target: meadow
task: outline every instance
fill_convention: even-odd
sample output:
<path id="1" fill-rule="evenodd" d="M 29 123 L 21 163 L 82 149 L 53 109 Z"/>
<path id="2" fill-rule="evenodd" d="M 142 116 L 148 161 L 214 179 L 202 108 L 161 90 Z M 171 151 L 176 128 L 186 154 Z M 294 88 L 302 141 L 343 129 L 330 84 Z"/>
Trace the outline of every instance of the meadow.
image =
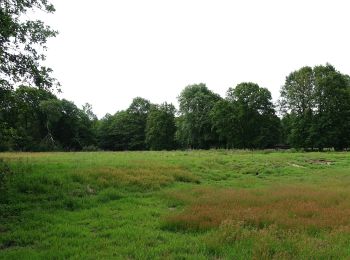
<path id="1" fill-rule="evenodd" d="M 1 153 L 0 172 L 0 259 L 158 259 L 350 259 L 350 154 L 346 152 L 328 152 L 318 153 L 262 151 L 237 151 L 219 150 L 215 151 L 132 152 L 38 153 Z"/>

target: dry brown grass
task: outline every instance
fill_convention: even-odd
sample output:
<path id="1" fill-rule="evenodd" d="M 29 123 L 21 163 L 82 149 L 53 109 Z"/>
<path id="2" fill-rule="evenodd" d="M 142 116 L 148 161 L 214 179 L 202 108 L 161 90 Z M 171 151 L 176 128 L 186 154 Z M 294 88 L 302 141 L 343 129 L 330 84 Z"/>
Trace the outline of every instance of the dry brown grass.
<path id="1" fill-rule="evenodd" d="M 254 190 L 210 189 L 199 189 L 190 195 L 184 195 L 184 193 L 171 193 L 172 199 L 185 201 L 190 204 L 182 212 L 168 216 L 165 220 L 165 226 L 170 229 L 181 230 L 204 230 L 215 227 L 219 227 L 223 222 L 238 223 L 253 228 L 262 229 L 273 225 L 284 229 L 317 231 L 318 230 L 330 230 L 338 228 L 350 227 L 350 191 L 342 190 L 317 189 L 308 187 L 286 187 L 282 188 L 274 188 Z"/>

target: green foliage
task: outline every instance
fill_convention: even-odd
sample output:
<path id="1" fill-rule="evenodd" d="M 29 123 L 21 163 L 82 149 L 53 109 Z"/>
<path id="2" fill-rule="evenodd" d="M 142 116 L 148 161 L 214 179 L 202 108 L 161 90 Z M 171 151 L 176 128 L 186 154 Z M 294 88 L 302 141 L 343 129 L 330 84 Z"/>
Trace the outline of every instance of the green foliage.
<path id="1" fill-rule="evenodd" d="M 284 112 L 284 116 L 289 118 L 287 119 L 289 128 L 286 134 L 286 138 L 293 147 L 313 148 L 317 148 L 321 150 L 324 148 L 333 148 L 340 150 L 349 146 L 350 136 L 350 91 L 349 76 L 342 74 L 329 64 L 325 66 L 305 67 L 297 71 L 293 72 L 287 77 L 285 85 L 281 88 L 281 106 Z"/>
<path id="2" fill-rule="evenodd" d="M 59 113 L 59 118 L 54 119 L 58 121 L 53 122 L 52 134 L 65 149 L 72 150 L 81 150 L 85 146 L 92 144 L 94 144 L 94 140 L 93 123 L 85 112 L 77 107 L 71 102 L 64 99 L 60 100 Z"/>
<path id="3" fill-rule="evenodd" d="M 7 111 L 3 114 L 7 136 L 7 149 L 22 150 L 34 150 L 41 139 L 45 131 L 44 124 L 44 116 L 40 109 L 40 102 L 55 98 L 55 96 L 46 90 L 28 87 L 24 86 L 20 86 L 16 91 L 11 91 L 11 95 L 7 102 L 9 102 Z"/>
<path id="4" fill-rule="evenodd" d="M 210 113 L 210 117 L 213 125 L 213 128 L 216 132 L 218 134 L 220 146 L 227 148 L 233 148 L 235 145 L 234 138 L 235 140 L 237 132 L 236 125 L 236 108 L 233 102 L 229 101 L 225 99 L 217 102 Z"/>
<path id="5" fill-rule="evenodd" d="M 98 135 L 99 145 L 102 149 L 111 150 L 129 150 L 129 145 L 131 137 L 129 131 L 129 127 L 131 124 L 129 114 L 125 111 L 121 111 L 113 115 L 108 114 L 103 118 L 101 120 L 99 124 L 98 131 Z"/>
<path id="6" fill-rule="evenodd" d="M 140 97 L 135 97 L 127 110 L 129 118 L 129 127 L 128 129 L 130 137 L 129 148 L 131 150 L 143 150 L 147 149 L 145 138 L 146 138 L 146 128 L 147 118 L 151 108 L 151 103 L 147 100 Z"/>
<path id="7" fill-rule="evenodd" d="M 53 5 L 46 0 L 1 0 L 0 5 L 0 89 L 7 89 L 11 88 L 13 84 L 20 82 L 34 85 L 40 88 L 50 88 L 57 84 L 56 80 L 50 76 L 52 69 L 43 66 L 42 63 L 45 59 L 43 52 L 46 48 L 46 43 L 48 38 L 57 36 L 57 32 L 53 30 L 41 21 L 28 19 L 27 13 L 30 11 L 43 11 L 52 14 L 55 10 Z"/>
<path id="8" fill-rule="evenodd" d="M 72 102 L 59 99 L 47 89 L 21 86 L 14 90 L 10 88 L 0 90 L 0 104 L 0 151 L 12 150 L 31 151 L 70 150 L 155 150 L 188 149 L 232 148 L 245 149 L 262 149 L 280 147 L 289 147 L 306 150 L 319 149 L 329 149 L 342 150 L 350 147 L 350 77 L 337 71 L 329 63 L 326 66 L 304 67 L 290 74 L 281 90 L 279 105 L 282 118 L 277 117 L 270 91 L 254 83 L 242 83 L 228 90 L 225 99 L 209 90 L 204 84 L 190 85 L 183 90 L 178 98 L 180 104 L 178 114 L 172 104 L 164 103 L 160 105 L 152 104 L 144 98 L 136 97 L 127 109 L 112 115 L 108 114 L 99 121 L 94 113 L 90 104 L 85 104 L 81 110 Z"/>
<path id="9" fill-rule="evenodd" d="M 175 119 L 175 107 L 171 104 L 164 103 L 158 106 L 153 106 L 150 111 L 147 118 L 146 133 L 146 142 L 148 146 L 151 150 L 170 150 L 175 148 L 175 134 L 176 130 Z"/>
<path id="10" fill-rule="evenodd" d="M 109 150 L 145 150 L 146 146 L 145 137 L 147 117 L 151 107 L 151 105 L 149 101 L 137 96 L 127 110 L 118 112 L 114 116 L 107 114 L 101 121 L 98 130 L 98 137 L 101 148 Z"/>
<path id="11" fill-rule="evenodd" d="M 37 112 L 38 106 L 37 101 L 48 98 L 49 92 L 42 91 L 38 91 L 33 88 L 20 87 L 14 94 L 13 87 L 21 84 L 34 85 L 41 90 L 48 90 L 54 87 L 59 87 L 57 80 L 51 76 L 52 69 L 42 65 L 46 58 L 44 54 L 46 47 L 47 39 L 57 36 L 57 32 L 45 25 L 42 21 L 29 18 L 28 13 L 39 11 L 50 13 L 55 11 L 54 6 L 46 0 L 2 0 L 0 3 L 0 106 L 0 150 L 20 149 L 23 150 L 34 150 L 34 147 L 43 130 L 40 124 L 41 119 Z"/>
<path id="12" fill-rule="evenodd" d="M 309 110 L 313 108 L 314 104 L 313 95 L 314 97 L 313 80 L 313 72 L 311 67 L 304 67 L 296 71 L 292 72 L 286 79 L 285 83 L 281 89 L 281 99 L 280 101 L 284 112 L 290 111 L 292 113 L 298 114 L 302 114 Z"/>
<path id="13" fill-rule="evenodd" d="M 179 102 L 179 111 L 182 118 L 178 123 L 182 125 L 177 130 L 182 132 L 177 135 L 183 139 L 179 141 L 187 148 L 204 149 L 217 146 L 216 145 L 218 138 L 217 134 L 212 129 L 212 123 L 209 116 L 210 112 L 217 102 L 221 100 L 220 96 L 209 90 L 202 82 L 201 84 L 188 86 L 183 90 L 178 98 Z"/>
<path id="14" fill-rule="evenodd" d="M 24 86 L 20 86 L 14 91 L 11 90 L 8 99 L 8 108 L 0 114 L 3 120 L 0 121 L 0 134 L 1 140 L 0 145 L 0 149 L 6 150 L 38 151 L 59 149 L 72 150 L 79 150 L 85 146 L 96 144 L 94 128 L 96 119 L 90 120 L 91 115 L 86 114 L 83 110 L 77 108 L 73 103 L 66 100 L 60 100 L 48 90 Z"/>
<path id="15" fill-rule="evenodd" d="M 252 149 L 273 147 L 279 141 L 279 119 L 275 114 L 275 110 L 272 101 L 271 93 L 265 88 L 260 88 L 257 84 L 251 83 L 242 83 L 233 88 L 228 89 L 226 100 L 218 102 L 212 111 L 211 116 L 213 123 L 215 129 L 228 148 L 248 148 Z"/>

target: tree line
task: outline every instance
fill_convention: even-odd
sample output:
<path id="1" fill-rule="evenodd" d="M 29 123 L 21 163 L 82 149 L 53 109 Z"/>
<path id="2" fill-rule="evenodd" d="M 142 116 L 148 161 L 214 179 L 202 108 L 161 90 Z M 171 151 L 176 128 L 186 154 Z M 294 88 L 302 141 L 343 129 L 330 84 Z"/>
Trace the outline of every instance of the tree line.
<path id="1" fill-rule="evenodd" d="M 169 103 L 153 104 L 144 98 L 136 97 L 127 109 L 113 114 L 108 114 L 98 121 L 89 104 L 80 109 L 71 101 L 59 99 L 52 90 L 60 90 L 60 84 L 52 75 L 52 69 L 44 65 L 47 39 L 55 36 L 59 33 L 39 20 L 32 19 L 26 14 L 38 12 L 55 13 L 55 7 L 46 0 L 0 0 L 0 150 L 29 151 L 62 150 L 149 150 L 194 149 L 227 148 L 232 149 L 261 149 L 279 147 L 288 147 L 314 149 L 332 148 L 338 150 L 350 148 L 350 77 L 341 73 L 329 64 L 312 67 L 303 67 L 287 76 L 277 104 L 273 104 L 270 91 L 252 82 L 242 83 L 233 88 L 229 88 L 224 98 L 206 88 L 205 84 L 188 85 L 178 96 L 179 110 Z"/>
<path id="2" fill-rule="evenodd" d="M 296 148 L 315 149 L 333 148 L 338 151 L 350 147 L 350 77 L 339 72 L 330 63 L 323 66 L 304 67 L 289 74 L 281 90 L 281 95 L 277 105 L 273 103 L 270 91 L 254 83 L 242 83 L 233 88 L 228 89 L 224 98 L 207 88 L 205 84 L 196 84 L 185 87 L 178 97 L 179 109 L 170 103 L 153 104 L 147 99 L 136 97 L 127 109 L 111 114 L 106 114 L 101 120 L 95 116 L 89 103 L 79 109 L 72 101 L 60 99 L 47 88 L 21 86 L 16 89 L 3 90 L 1 95 L 0 128 L 0 150 L 29 151 L 66 150 L 72 151 L 87 150 L 112 150 L 116 151 L 135 150 L 209 149 L 214 148 L 237 149 L 262 149 L 278 147 L 282 145 Z"/>

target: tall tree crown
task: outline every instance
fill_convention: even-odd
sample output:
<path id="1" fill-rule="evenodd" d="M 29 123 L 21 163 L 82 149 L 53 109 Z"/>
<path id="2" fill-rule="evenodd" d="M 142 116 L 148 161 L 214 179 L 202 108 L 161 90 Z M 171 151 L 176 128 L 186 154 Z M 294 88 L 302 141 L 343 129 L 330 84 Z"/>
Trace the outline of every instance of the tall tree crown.
<path id="1" fill-rule="evenodd" d="M 30 20 L 26 14 L 30 11 L 39 10 L 44 12 L 53 13 L 55 10 L 54 6 L 46 0 L 1 0 L 0 5 L 0 88 L 7 89 L 18 83 L 24 83 L 42 88 L 50 89 L 55 86 L 59 88 L 59 83 L 51 75 L 52 69 L 42 65 L 42 63 L 46 58 L 44 54 L 46 47 L 47 39 L 57 35 L 57 31 L 53 30 L 48 26 L 39 20 Z"/>

